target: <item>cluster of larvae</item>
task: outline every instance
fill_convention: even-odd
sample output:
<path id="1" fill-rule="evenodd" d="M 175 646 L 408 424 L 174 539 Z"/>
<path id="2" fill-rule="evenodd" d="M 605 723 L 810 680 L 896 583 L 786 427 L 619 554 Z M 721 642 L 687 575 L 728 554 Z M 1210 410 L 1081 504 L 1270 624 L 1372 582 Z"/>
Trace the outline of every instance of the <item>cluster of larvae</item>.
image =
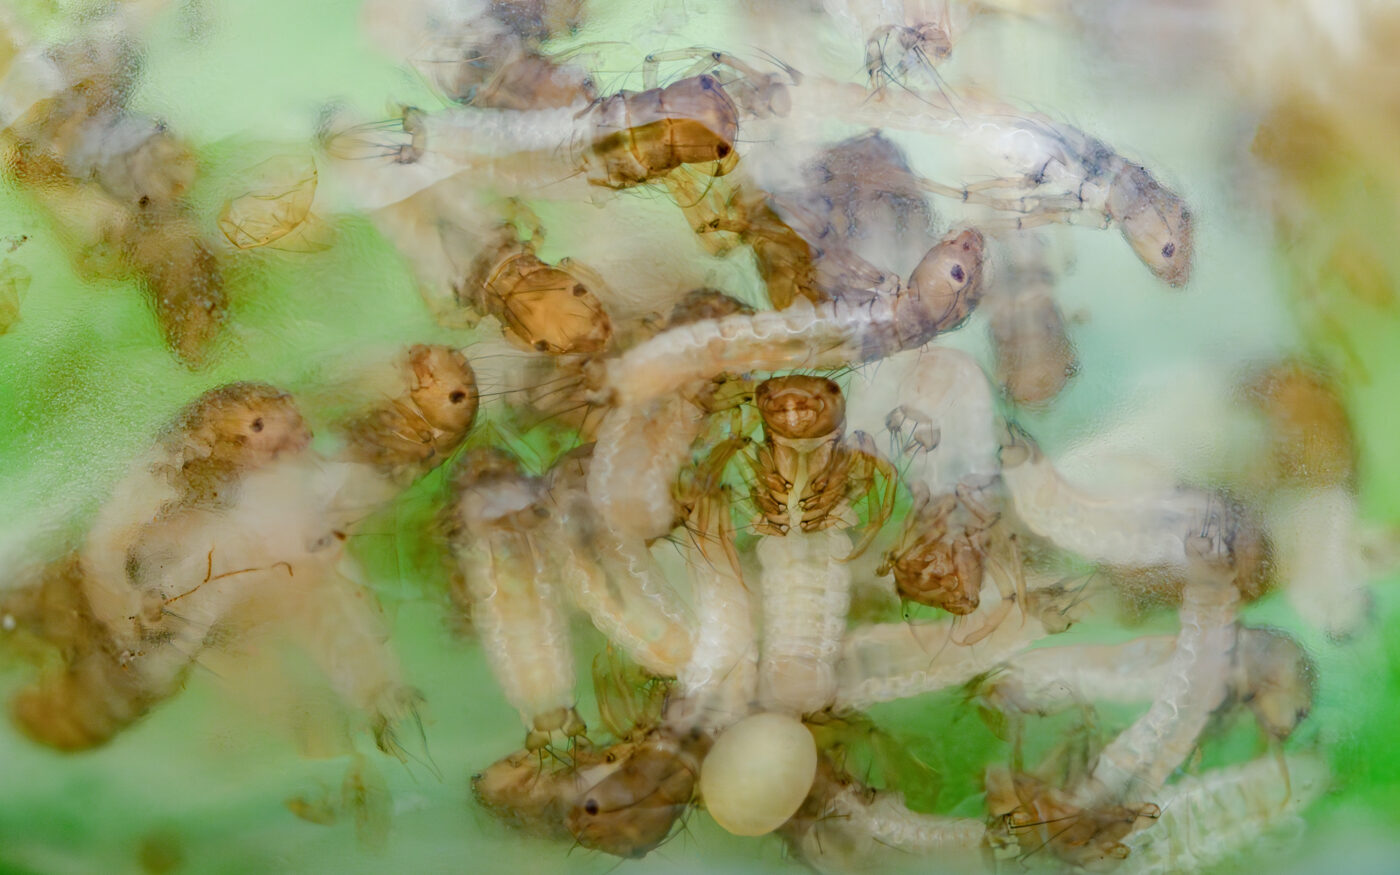
<path id="1" fill-rule="evenodd" d="M 224 266 L 261 248 L 315 249 L 317 213 L 363 213 L 402 251 L 433 317 L 462 343 L 411 346 L 378 379 L 392 388 L 337 419 L 317 444 L 293 397 L 263 383 L 224 384 L 192 400 L 117 486 L 82 541 L 0 602 L 5 628 L 45 652 L 43 671 L 11 701 L 13 722 L 34 741 L 73 752 L 102 744 L 179 692 L 192 669 L 273 631 L 302 646 L 384 752 L 395 755 L 421 701 L 400 670 L 372 589 L 361 585 L 347 543 L 364 519 L 437 468 L 448 485 L 433 534 L 451 569 L 449 593 L 521 723 L 523 746 L 473 777 L 476 799 L 509 827 L 625 857 L 647 855 L 694 809 L 742 837 L 779 833 L 795 856 L 821 871 L 926 860 L 1011 861 L 1168 871 L 1213 863 L 1293 815 L 1327 788 L 1322 761 L 1282 749 L 1312 707 L 1314 667 L 1288 633 L 1244 624 L 1240 609 L 1278 587 L 1337 638 L 1355 632 L 1366 612 L 1364 580 L 1389 558 L 1355 515 L 1354 440 L 1328 378 L 1292 360 L 1266 366 L 1239 389 L 1274 438 L 1239 482 L 1100 491 L 1073 483 L 1018 422 L 1018 412 L 1049 406 L 1079 369 L 1044 226 L 1111 227 L 1162 285 L 1184 286 L 1191 276 L 1193 216 L 1177 193 L 1097 137 L 1048 116 L 936 86 L 932 71 L 975 18 L 957 3 L 824 1 L 822 14 L 835 31 L 859 33 L 870 82 L 844 82 L 701 48 L 659 52 L 642 58 L 643 90 L 602 93 L 589 71 L 546 47 L 584 20 L 583 0 L 368 0 L 366 28 L 435 86 L 445 109 L 407 108 L 392 122 L 325 121 L 308 156 L 264 164 L 218 215 L 223 241 L 205 236 L 186 198 L 197 168 L 189 145 L 127 106 L 137 75 L 129 21 L 53 47 L 25 46 L 17 25 L 0 89 L 5 173 L 50 211 L 82 273 L 134 277 L 147 291 L 163 338 L 183 366 L 202 368 L 230 316 Z M 981 813 L 958 817 L 912 810 L 897 768 L 875 781 L 851 764 L 852 732 L 873 704 L 955 690 L 1006 728 L 1011 762 L 987 768 Z M 542 257 L 546 225 L 529 203 L 591 199 L 605 212 L 637 190 L 668 203 L 683 234 L 674 262 L 750 258 L 764 299 L 689 281 L 683 266 L 628 286 L 626 252 L 603 265 Z M 1028 762 L 1021 741 L 1037 719 L 1107 704 L 1139 708 L 1118 733 Z M 1110 645 L 1056 644 L 1055 636 L 1126 601 L 1176 614 L 1179 631 Z M 1203 738 L 1246 711 L 1278 756 L 1183 777 Z M 606 641 L 593 682 L 601 726 L 578 710 L 580 619 Z M 993 365 L 937 343 L 985 312 Z M 905 142 L 962 160 L 969 185 L 925 178 Z M 969 211 L 965 222 L 940 223 L 934 197 Z M 321 201 L 317 180 L 334 176 L 343 201 Z"/>

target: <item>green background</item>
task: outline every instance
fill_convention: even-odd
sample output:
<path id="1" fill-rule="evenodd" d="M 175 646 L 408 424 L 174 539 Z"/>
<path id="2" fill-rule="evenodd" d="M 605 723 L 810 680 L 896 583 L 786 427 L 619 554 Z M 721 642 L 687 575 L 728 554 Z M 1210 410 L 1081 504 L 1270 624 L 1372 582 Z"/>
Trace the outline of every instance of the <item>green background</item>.
<path id="1" fill-rule="evenodd" d="M 405 766 L 358 743 L 388 783 L 393 813 L 387 846 L 374 850 L 358 842 L 351 816 L 325 827 L 294 818 L 282 802 L 338 787 L 348 760 L 305 758 L 289 728 L 300 712 L 326 713 L 329 694 L 310 674 L 296 693 L 269 682 L 266 701 L 250 707 L 248 681 L 233 696 L 222 678 L 197 671 L 185 692 L 100 751 L 71 757 L 39 749 L 0 725 L 0 869 L 49 873 L 104 871 L 359 871 L 749 869 L 788 866 L 778 840 L 734 840 L 697 813 L 673 840 L 642 862 L 627 862 L 506 832 L 471 802 L 469 776 L 519 744 L 520 728 L 474 645 L 455 634 L 432 555 L 423 553 L 420 526 L 441 488 L 432 478 L 365 529 L 354 545 L 386 607 L 409 680 L 425 694 L 425 740 Z M 82 529 L 111 486 L 178 406 L 206 388 L 236 379 L 267 380 L 300 394 L 318 426 L 335 410 L 323 387 L 343 383 L 362 359 L 384 358 L 411 341 L 472 339 L 434 326 L 401 259 L 363 217 L 331 216 L 338 242 L 319 253 L 252 252 L 230 257 L 230 323 L 209 368 L 192 374 L 166 354 L 140 291 L 131 283 L 80 281 L 41 204 L 8 183 L 0 193 L 0 238 L 29 238 L 3 259 L 30 274 L 17 323 L 0 338 L 0 568 L 11 585 Z M 1168 89 L 1102 65 L 1076 40 L 1016 19 L 993 19 L 968 32 L 949 77 L 966 76 L 1102 136 L 1177 183 L 1198 217 L 1197 270 L 1188 289 L 1171 293 L 1155 283 L 1113 232 L 1070 231 L 1076 266 L 1059 291 L 1065 312 L 1088 314 L 1074 327 L 1082 370 L 1053 409 L 1024 419 L 1052 452 L 1151 402 L 1192 361 L 1228 371 L 1314 342 L 1309 324 L 1295 324 L 1292 301 L 1312 255 L 1277 243 L 1268 217 L 1238 196 L 1240 109 L 1222 89 Z M 371 48 L 359 28 L 356 4 L 331 0 L 195 2 L 170 7 L 153 22 L 136 108 L 159 115 L 200 149 L 202 176 L 192 199 L 207 230 L 243 168 L 270 151 L 308 149 L 315 117 L 332 100 L 374 119 L 395 102 L 437 105 L 423 83 Z M 1335 844 L 1359 855 L 1400 825 L 1400 756 L 1391 740 L 1400 717 L 1400 639 L 1387 634 L 1400 620 L 1393 580 L 1378 585 L 1374 628 L 1344 647 L 1306 638 L 1321 670 L 1318 706 L 1291 746 L 1321 749 L 1335 768 L 1337 789 L 1311 810 L 1300 872 Z M 700 44 L 748 53 L 760 37 L 740 8 L 722 4 L 619 2 L 593 5 L 585 27 L 567 42 L 585 48 L 605 90 L 636 83 L 643 53 Z M 1370 375 L 1347 386 L 1362 450 L 1361 507 L 1370 520 L 1400 520 L 1400 466 L 1387 421 L 1400 392 L 1394 317 L 1338 290 L 1333 312 Z M 1007 758 L 1007 748 L 953 692 L 884 706 L 873 714 L 941 777 L 938 787 L 911 788 L 911 804 L 930 810 L 977 814 L 981 765 Z M 626 194 L 607 202 L 601 220 L 594 204 L 536 204 L 550 232 L 544 257 L 586 256 L 603 226 L 683 225 L 662 198 Z M 798 27 L 780 49 L 788 63 L 857 76 L 861 49 L 807 42 Z M 1394 221 L 1360 185 L 1344 181 L 1343 216 L 1363 233 L 1394 240 Z M 1201 767 L 1257 755 L 1256 733 L 1244 722 L 1207 745 Z M 42 33 L 61 35 L 79 9 L 30 0 L 15 8 Z M 1098 641 L 1172 628 L 1164 615 L 1128 631 L 1105 619 L 1069 635 Z M 741 259 L 713 267 L 740 295 L 760 295 L 751 267 Z M 1302 629 L 1283 601 L 1275 596 L 1251 609 L 1251 620 Z M 32 675 L 18 656 L 0 653 L 0 693 L 6 696 Z M 986 358 L 985 323 L 976 318 L 950 342 Z M 579 629 L 580 677 L 600 640 Z M 1067 727 L 1047 723 L 1031 743 L 1048 747 Z M 706 258 L 681 236 L 682 257 Z"/>

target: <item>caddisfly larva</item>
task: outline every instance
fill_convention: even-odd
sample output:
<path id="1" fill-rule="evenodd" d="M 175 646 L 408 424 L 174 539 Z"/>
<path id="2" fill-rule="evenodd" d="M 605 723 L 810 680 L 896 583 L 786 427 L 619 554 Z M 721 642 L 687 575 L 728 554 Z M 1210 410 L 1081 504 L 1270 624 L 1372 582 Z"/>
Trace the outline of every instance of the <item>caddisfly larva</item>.
<path id="1" fill-rule="evenodd" d="M 628 654 L 634 662 L 659 676 L 676 676 L 691 658 L 693 639 L 692 620 L 684 604 L 675 596 L 641 540 L 619 536 L 608 529 L 585 487 L 597 448 L 586 446 L 563 456 L 550 471 L 548 483 L 553 519 L 544 524 L 549 526 L 547 540 L 560 579 L 573 601 L 605 636 Z"/>
<path id="2" fill-rule="evenodd" d="M 1289 754 L 1280 761 L 1269 757 L 1210 771 L 1197 776 L 1184 776 L 1157 794 L 1159 813 L 1155 824 L 1124 839 L 1134 875 L 1202 870 L 1235 856 L 1270 832 L 1296 823 L 1304 809 L 1329 790 L 1330 777 L 1325 762 L 1317 756 Z"/>
<path id="3" fill-rule="evenodd" d="M 462 611 L 469 612 L 492 670 L 506 698 L 519 713 L 527 731 L 526 748 L 543 748 L 559 738 L 582 734 L 585 726 L 574 710 L 574 671 L 570 637 L 561 595 L 556 591 L 548 544 L 542 542 L 543 521 L 548 518 L 543 481 L 524 474 L 517 459 L 500 450 L 483 448 L 464 454 L 453 473 L 453 497 L 448 510 L 450 547 L 459 569 L 451 591 Z"/>
<path id="4" fill-rule="evenodd" d="M 1025 433 L 1012 424 L 1003 439 L 1002 477 L 1017 515 L 1030 531 L 1089 560 L 1116 566 L 1186 568 L 1191 564 L 1189 544 L 1197 540 L 1206 542 L 1204 553 L 1225 560 L 1233 569 L 1235 585 L 1246 599 L 1259 596 L 1267 586 L 1272 571 L 1269 540 L 1243 507 L 1220 496 L 1191 488 L 1110 497 L 1085 493 L 1066 481 Z"/>
<path id="5" fill-rule="evenodd" d="M 803 862 L 819 872 L 845 872 L 871 869 L 900 870 L 906 867 L 927 867 L 935 854 L 941 865 L 954 871 L 975 870 L 987 829 L 983 820 L 911 812 L 900 793 L 868 787 L 836 766 L 826 753 L 820 757 L 816 779 L 803 806 L 780 830 L 789 849 Z"/>
<path id="6" fill-rule="evenodd" d="M 997 382 L 1015 404 L 1039 404 L 1053 399 L 1078 370 L 1077 355 L 1059 307 L 1054 298 L 1054 279 L 1043 251 L 1044 243 L 1022 235 L 1016 235 L 1017 240 L 1007 242 L 1008 262 L 986 294 L 982 309 L 988 313 Z"/>
<path id="7" fill-rule="evenodd" d="M 955 329 L 969 316 L 980 296 L 983 236 L 973 229 L 952 234 L 927 252 L 908 282 L 893 293 L 855 304 L 840 299 L 816 307 L 799 302 L 785 310 L 736 315 L 696 322 L 663 332 L 603 364 L 600 393 L 615 407 L 638 407 L 692 385 L 728 375 L 803 368 L 829 368 L 879 359 L 899 351 L 921 347 L 939 333 Z"/>
<path id="8" fill-rule="evenodd" d="M 767 379 L 757 387 L 754 402 L 764 422 L 764 440 L 751 463 L 754 479 L 750 494 L 757 510 L 753 529 L 764 536 L 755 549 L 763 570 L 760 584 L 763 624 L 759 669 L 759 700 L 762 707 L 801 715 L 823 710 L 831 704 L 837 689 L 836 668 L 850 600 L 851 573 L 845 562 L 862 551 L 892 511 L 894 496 L 893 472 L 864 434 L 845 435 L 845 400 L 838 385 L 822 377 L 790 376 Z M 864 498 L 871 510 L 866 534 L 852 551 L 848 530 L 857 525 L 854 505 Z M 877 474 L 887 479 L 883 490 L 877 486 Z"/>
<path id="9" fill-rule="evenodd" d="M 749 384 L 743 380 L 701 382 L 638 407 L 618 407 L 607 411 L 599 428 L 587 488 L 606 526 L 621 537 L 645 543 L 671 532 L 685 517 L 675 495 L 678 476 L 692 455 L 692 448 L 706 427 L 708 416 L 749 398 Z M 714 290 L 699 289 L 687 294 L 675 307 L 665 323 L 667 329 L 736 314 L 752 314 L 753 310 L 734 298 Z"/>
<path id="10" fill-rule="evenodd" d="M 344 538 L 332 509 L 342 483 L 308 448 L 310 434 L 290 398 L 270 386 L 243 383 L 212 390 L 185 409 L 149 456 L 139 461 L 104 506 L 79 553 L 53 567 L 42 586 L 55 588 L 49 603 L 61 605 L 74 619 L 38 623 L 63 657 L 62 667 L 16 697 L 12 709 L 23 730 L 35 739 L 66 750 L 98 746 L 180 689 L 192 666 L 255 629 L 274 621 L 297 633 L 297 642 L 321 665 L 340 696 L 370 716 L 382 747 L 392 747 L 392 724 L 411 707 L 412 695 L 400 682 L 372 599 L 336 575 Z"/>
<path id="11" fill-rule="evenodd" d="M 710 735 L 698 730 L 682 735 L 663 727 L 650 731 L 621 757 L 621 766 L 583 791 L 568 812 L 566 821 L 569 831 L 581 846 L 626 858 L 641 858 L 666 840 L 675 822 L 685 813 L 694 798 L 703 760 L 711 744 Z"/>
<path id="12" fill-rule="evenodd" d="M 1159 279 L 1174 287 L 1188 282 L 1193 252 L 1192 217 L 1182 198 L 1158 182 L 1145 166 L 1126 160 L 1100 140 L 1080 130 L 1038 114 L 967 97 L 954 101 L 942 93 L 885 88 L 874 98 L 862 87 L 812 77 L 790 88 L 793 118 L 815 120 L 838 118 L 849 124 L 902 129 L 954 138 L 978 169 L 972 171 L 984 181 L 960 187 L 924 180 L 921 185 L 931 193 L 1013 214 L 1009 224 L 1020 230 L 1052 222 L 1089 223 L 1107 227 L 1115 223 L 1137 256 Z"/>
<path id="13" fill-rule="evenodd" d="M 464 354 L 447 346 L 419 344 L 409 348 L 403 373 L 407 390 L 354 416 L 342 427 L 348 444 L 346 454 L 350 460 L 370 465 L 393 481 L 411 480 L 446 460 L 463 442 L 475 421 L 479 398 L 474 372 Z"/>
<path id="14" fill-rule="evenodd" d="M 527 194 L 578 175 L 598 188 L 622 189 L 653 182 L 681 165 L 697 165 L 718 176 L 734 166 L 740 111 L 716 77 L 704 73 L 640 92 L 623 91 L 591 102 L 582 96 L 571 104 L 557 108 L 508 110 L 462 107 L 427 113 L 408 108 L 401 119 L 389 123 L 355 126 L 327 134 L 324 145 L 353 189 L 349 199 L 362 209 L 380 209 L 465 172 L 490 175 L 495 189 L 503 195 Z"/>
<path id="15" fill-rule="evenodd" d="M 1181 626 L 1166 672 L 1166 678 L 1148 711 L 1101 750 L 1084 780 L 1067 793 L 1086 810 L 1120 802 L 1130 794 L 1154 791 L 1190 756 L 1209 719 L 1227 699 L 1232 655 L 1237 639 L 1235 621 L 1241 597 L 1229 559 L 1215 552 L 1206 538 L 1194 538 L 1188 548 L 1190 559 L 1178 614 Z"/>
<path id="16" fill-rule="evenodd" d="M 997 668 L 979 688 L 982 699 L 1003 712 L 1045 716 L 1073 708 L 1105 702 L 1135 703 L 1150 699 L 1164 684 L 1177 639 L 1167 636 L 1151 636 L 1112 645 L 1075 645 L 1042 648 L 1013 658 Z M 1271 739 L 1287 739 L 1312 707 L 1314 669 L 1305 651 L 1289 636 L 1274 630 L 1239 627 L 1231 661 L 1227 706 L 1242 705 L 1252 711 L 1262 732 Z"/>

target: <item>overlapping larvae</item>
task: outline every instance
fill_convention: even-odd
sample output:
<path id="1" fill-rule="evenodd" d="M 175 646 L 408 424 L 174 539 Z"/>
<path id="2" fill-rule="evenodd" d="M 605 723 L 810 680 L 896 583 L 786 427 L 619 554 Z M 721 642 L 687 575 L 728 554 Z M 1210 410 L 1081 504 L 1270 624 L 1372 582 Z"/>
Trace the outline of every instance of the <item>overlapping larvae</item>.
<path id="1" fill-rule="evenodd" d="M 1070 481 L 1013 419 L 1018 405 L 1050 404 L 1078 365 L 1036 226 L 1059 222 L 1116 226 L 1137 257 L 1167 286 L 1185 285 L 1192 269 L 1192 215 L 1178 194 L 1094 136 L 1039 114 L 923 88 L 913 74 L 951 51 L 952 19 L 911 3 L 902 14 L 858 15 L 854 4 L 827 3 L 863 34 L 871 71 L 904 84 L 875 91 L 697 49 L 647 57 L 643 90 L 604 94 L 575 66 L 546 54 L 544 43 L 580 13 L 579 3 L 497 2 L 466 7 L 425 1 L 405 11 L 369 4 L 393 51 L 432 49 L 416 58 L 454 107 L 328 133 L 329 167 L 409 260 L 432 313 L 446 328 L 497 326 L 527 385 L 492 388 L 501 429 L 466 442 L 480 398 L 468 350 L 416 345 L 400 361 L 401 391 L 365 405 L 338 424 L 344 448 L 332 459 L 317 453 L 293 400 L 269 386 L 233 383 L 197 399 L 115 492 L 82 546 L 5 602 L 7 622 L 50 643 L 60 665 L 15 699 L 14 718 L 33 739 L 68 750 L 99 745 L 174 694 L 199 655 L 279 622 L 314 656 L 386 750 L 413 705 L 368 594 L 336 573 L 356 520 L 435 467 L 450 463 L 440 532 L 454 569 L 451 592 L 524 729 L 524 746 L 474 778 L 476 798 L 509 825 L 625 857 L 648 854 L 697 803 L 737 835 L 781 833 L 798 857 L 820 870 L 865 865 L 889 850 L 912 855 L 1018 854 L 1041 848 L 1074 867 L 1168 853 L 1199 827 L 1163 816 L 1173 802 L 1204 810 L 1236 795 L 1250 804 L 1228 824 L 1240 843 L 1298 806 L 1254 804 L 1281 784 L 1262 762 L 1173 781 L 1216 719 L 1248 706 L 1268 740 L 1283 742 L 1311 708 L 1312 670 L 1306 654 L 1284 634 L 1243 625 L 1238 609 L 1279 581 L 1274 556 L 1301 567 L 1306 557 L 1274 543 L 1333 507 L 1315 492 L 1265 513 L 1210 484 L 1104 495 Z M 847 771 L 826 726 L 871 705 L 971 684 L 982 705 L 1016 721 L 1100 702 L 1146 703 L 1142 715 L 1091 754 L 988 770 L 985 818 L 947 818 L 909 810 L 894 777 L 877 789 Z M 693 252 L 752 257 L 768 302 L 756 308 L 714 288 L 617 289 L 579 261 L 542 259 L 543 226 L 517 197 L 613 197 L 638 187 L 671 199 L 695 235 Z M 1320 377 L 1282 366 L 1251 386 L 1280 439 L 1275 451 L 1291 482 L 1352 507 L 1346 416 Z M 38 122 L 13 126 L 16 174 L 80 184 L 79 142 L 100 115 L 75 83 Z M 1179 632 L 1112 647 L 1033 647 L 1123 592 L 1142 591 L 1177 610 Z M 642 672 L 598 694 L 609 740 L 579 714 L 570 605 Z M 147 151 L 169 148 L 160 131 L 90 173 L 109 198 L 140 197 L 111 213 L 135 228 L 158 201 L 180 229 L 179 180 L 149 196 Z M 985 161 L 984 181 L 960 186 L 921 177 L 881 128 L 902 128 Z M 986 294 L 1002 403 L 976 359 L 934 343 L 973 317 Z M 906 620 L 857 619 L 851 603 L 871 594 L 935 609 Z M 972 223 L 936 228 L 929 193 L 983 209 Z M 1071 560 L 1097 566 L 1095 592 L 1073 586 L 1056 569 Z M 153 287 L 168 286 L 134 235 L 129 259 Z M 496 439 L 527 418 L 538 431 L 530 453 Z M 1346 525 L 1339 560 L 1360 563 L 1364 534 Z M 1297 758 L 1303 795 L 1325 785 L 1316 763 Z M 805 157 L 776 174 L 765 141 Z M 866 131 L 812 142 L 827 118 Z M 663 85 L 657 66 L 678 61 L 692 65 Z M 660 540 L 674 540 L 684 562 L 665 563 Z M 1355 620 L 1341 609 L 1330 624 L 1345 633 Z M 649 707 L 608 705 L 637 694 Z"/>

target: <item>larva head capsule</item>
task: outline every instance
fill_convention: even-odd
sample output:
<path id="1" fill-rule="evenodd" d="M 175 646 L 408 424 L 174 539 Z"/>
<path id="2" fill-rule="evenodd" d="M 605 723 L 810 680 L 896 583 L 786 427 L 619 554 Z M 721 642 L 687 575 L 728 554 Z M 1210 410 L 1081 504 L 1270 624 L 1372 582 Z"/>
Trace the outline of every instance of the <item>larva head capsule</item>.
<path id="1" fill-rule="evenodd" d="M 839 429 L 845 420 L 845 400 L 838 385 L 829 379 L 802 374 L 768 379 L 760 384 L 755 393 L 755 401 L 767 429 L 781 437 L 795 439 L 821 437 Z"/>
<path id="2" fill-rule="evenodd" d="M 1111 182 L 1107 203 L 1108 215 L 1119 224 L 1121 232 L 1137 255 L 1159 279 L 1174 287 L 1184 286 L 1189 280 L 1193 250 L 1192 217 L 1183 200 L 1154 180 L 1143 166 L 1127 163 Z"/>
<path id="3" fill-rule="evenodd" d="M 907 289 L 901 292 L 894 304 L 902 330 L 921 344 L 936 334 L 952 330 L 962 324 L 971 314 L 981 299 L 985 242 L 982 234 L 974 229 L 967 229 L 945 239 L 929 250 L 911 274 Z"/>
<path id="4" fill-rule="evenodd" d="M 416 345 L 410 349 L 409 360 L 413 383 L 410 393 L 410 398 L 428 424 L 461 440 L 474 422 L 478 407 L 479 396 L 474 373 L 466 357 L 456 350 L 440 345 Z"/>
<path id="5" fill-rule="evenodd" d="M 294 452 L 307 447 L 312 435 L 289 395 L 270 385 L 244 382 L 232 384 L 210 390 L 186 408 L 178 418 L 168 438 L 183 450 L 187 459 L 215 463 L 232 470 L 248 470 L 267 464 L 286 452 Z"/>
<path id="6" fill-rule="evenodd" d="M 545 264 L 530 252 L 520 252 L 500 262 L 484 284 L 488 309 L 500 319 L 507 340 L 520 347 L 554 355 L 578 354 L 589 355 L 602 352 L 612 340 L 612 322 L 593 288 L 602 288 L 602 279 L 582 266 L 566 259 L 555 265 Z"/>

